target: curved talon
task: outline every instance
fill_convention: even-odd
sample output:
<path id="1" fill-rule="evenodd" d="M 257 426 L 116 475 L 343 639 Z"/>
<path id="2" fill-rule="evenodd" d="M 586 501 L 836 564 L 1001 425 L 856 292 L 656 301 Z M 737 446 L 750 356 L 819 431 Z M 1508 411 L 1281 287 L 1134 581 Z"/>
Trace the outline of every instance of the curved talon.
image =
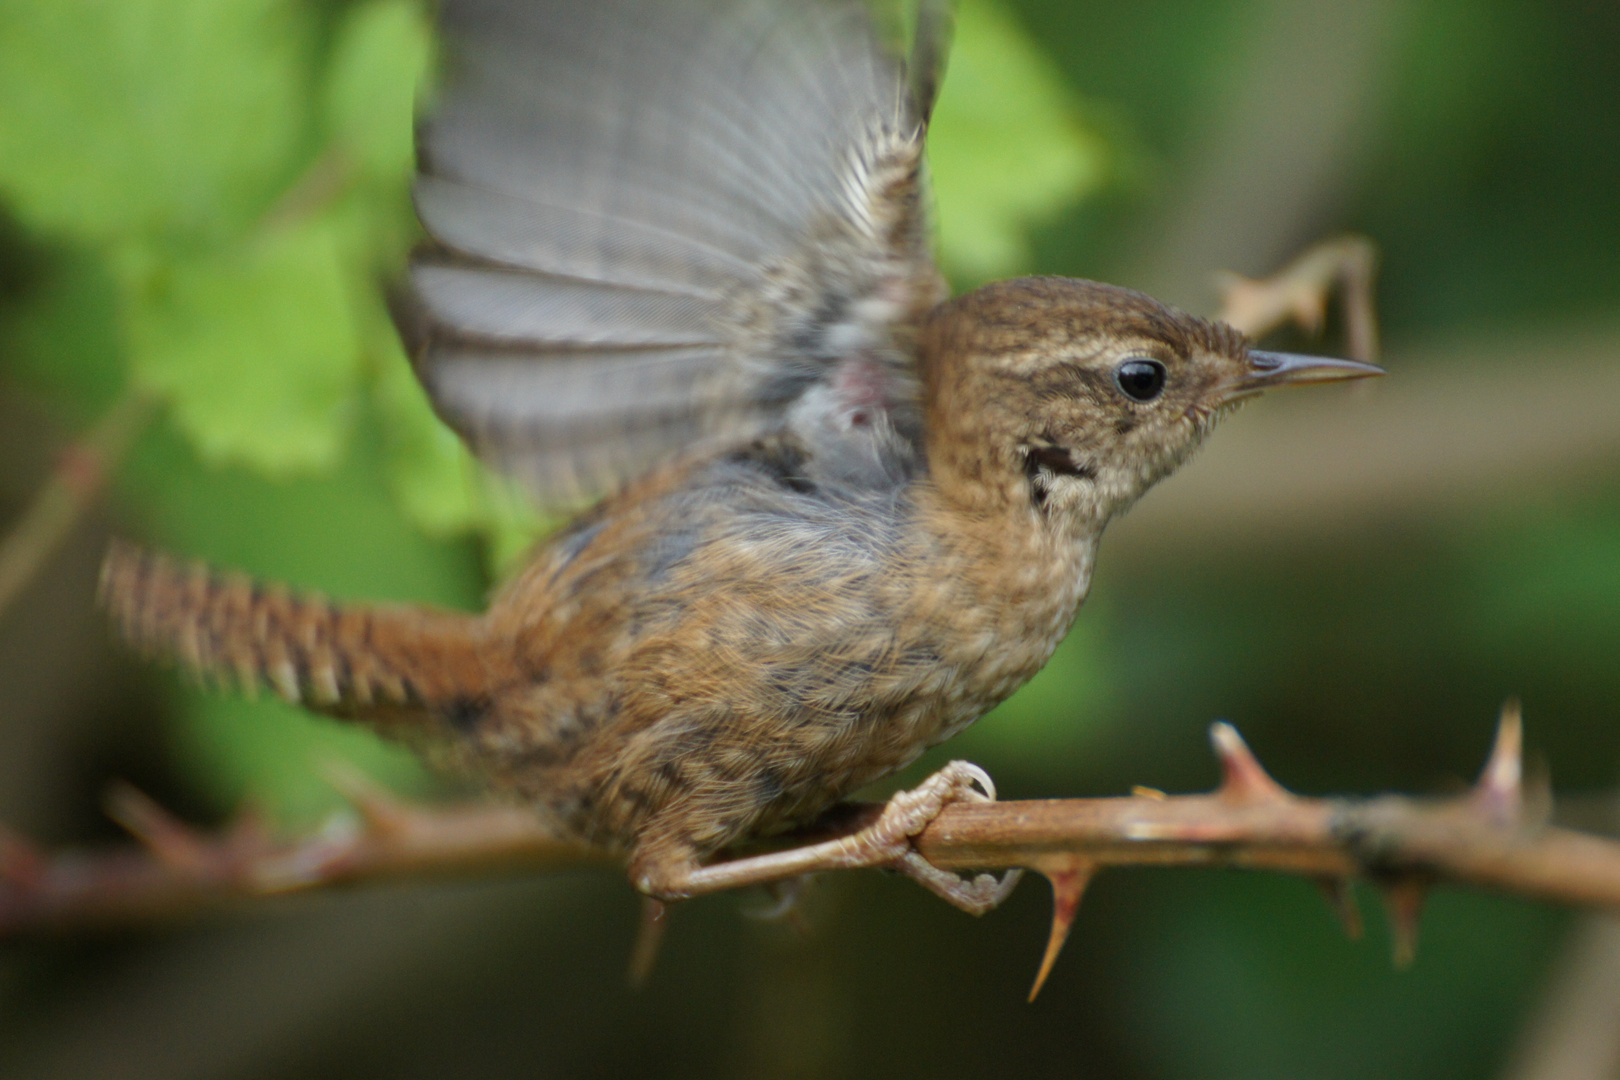
<path id="1" fill-rule="evenodd" d="M 964 778 L 978 785 L 982 789 L 983 801 L 992 802 L 997 801 L 997 790 L 993 780 L 986 770 L 970 762 L 964 761 L 952 761 L 947 765 L 946 770 L 958 770 Z M 978 793 L 973 792 L 971 788 L 965 787 L 958 792 L 958 797 L 976 797 Z"/>

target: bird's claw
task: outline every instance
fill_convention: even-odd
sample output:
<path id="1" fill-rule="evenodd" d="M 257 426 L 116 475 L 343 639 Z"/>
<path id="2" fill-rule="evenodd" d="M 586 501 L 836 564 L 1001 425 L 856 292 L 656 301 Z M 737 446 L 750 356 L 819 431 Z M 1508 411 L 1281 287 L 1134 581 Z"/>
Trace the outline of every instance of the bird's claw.
<path id="1" fill-rule="evenodd" d="M 983 768 L 965 761 L 952 761 L 914 788 L 894 794 L 886 805 L 881 818 L 866 831 L 870 837 L 893 848 L 894 855 L 889 865 L 948 902 L 970 914 L 982 915 L 1000 904 L 1012 893 L 1024 871 L 1012 869 L 999 878 L 987 873 L 968 879 L 934 866 L 915 849 L 910 839 L 923 831 L 947 805 L 954 801 L 995 802 L 997 787 Z"/>

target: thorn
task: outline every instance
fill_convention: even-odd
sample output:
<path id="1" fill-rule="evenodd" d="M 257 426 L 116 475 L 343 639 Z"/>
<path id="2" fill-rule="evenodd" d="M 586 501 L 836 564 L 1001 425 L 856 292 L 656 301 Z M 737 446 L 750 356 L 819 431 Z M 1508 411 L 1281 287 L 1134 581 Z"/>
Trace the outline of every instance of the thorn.
<path id="1" fill-rule="evenodd" d="M 1277 801 L 1289 798 L 1289 793 L 1268 774 L 1233 725 L 1219 720 L 1210 727 L 1210 738 L 1222 768 L 1223 778 L 1217 794 L 1239 802 Z"/>
<path id="2" fill-rule="evenodd" d="M 319 763 L 318 770 L 324 778 L 357 812 L 369 832 L 383 836 L 398 835 L 406 830 L 410 819 L 410 808 L 370 776 L 348 762 L 338 759 L 327 759 Z"/>
<path id="3" fill-rule="evenodd" d="M 188 873 L 199 873 L 206 863 L 206 847 L 195 831 L 130 784 L 116 781 L 109 788 L 105 797 L 105 809 L 109 817 L 125 829 L 163 864 L 171 869 Z"/>
<path id="4" fill-rule="evenodd" d="M 1095 863 L 1073 859 L 1068 869 L 1043 871 L 1051 884 L 1053 892 L 1053 918 L 1048 943 L 1039 969 L 1027 1000 L 1032 1003 L 1038 995 L 1053 968 L 1068 936 L 1084 893 L 1097 868 Z"/>
<path id="5" fill-rule="evenodd" d="M 1170 797 L 1162 790 L 1142 785 L 1133 785 L 1130 792 L 1132 797 L 1146 798 L 1155 801 L 1165 801 Z"/>
<path id="6" fill-rule="evenodd" d="M 1338 919 L 1348 938 L 1358 940 L 1363 936 L 1364 925 L 1360 910 L 1353 893 L 1351 880 L 1345 877 L 1323 876 L 1314 879 L 1324 897 Z"/>
<path id="7" fill-rule="evenodd" d="M 648 897 L 643 897 L 637 935 L 633 946 L 627 973 L 627 982 L 631 989 L 640 990 L 646 985 L 654 968 L 668 922 L 666 905 L 661 901 Z"/>
<path id="8" fill-rule="evenodd" d="M 1392 959 L 1396 968 L 1404 969 L 1410 966 L 1415 958 L 1419 920 L 1432 883 L 1422 874 L 1409 873 L 1380 885 L 1390 923 L 1393 952 Z"/>
<path id="9" fill-rule="evenodd" d="M 770 898 L 770 903 L 763 907 L 743 909 L 744 916 L 757 921 L 767 922 L 786 921 L 796 932 L 803 933 L 808 927 L 802 917 L 800 902 L 811 879 L 811 875 L 805 874 L 765 884 L 762 888 Z"/>
<path id="10" fill-rule="evenodd" d="M 1503 705 L 1493 746 L 1489 757 L 1474 788 L 1473 801 L 1495 824 L 1506 827 L 1519 821 L 1523 798 L 1522 724 L 1521 706 L 1517 699 L 1511 698 Z"/>

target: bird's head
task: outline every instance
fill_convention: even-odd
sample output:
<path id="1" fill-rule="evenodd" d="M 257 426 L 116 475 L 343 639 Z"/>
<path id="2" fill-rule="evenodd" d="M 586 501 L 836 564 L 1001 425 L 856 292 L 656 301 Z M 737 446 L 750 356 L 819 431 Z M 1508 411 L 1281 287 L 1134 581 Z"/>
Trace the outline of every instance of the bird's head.
<path id="1" fill-rule="evenodd" d="M 1354 361 L 1260 352 L 1232 327 L 1195 318 L 1132 290 L 1075 279 L 1041 276 L 993 283 L 942 305 L 930 315 L 918 338 L 922 356 L 930 470 L 941 491 L 959 504 L 984 510 L 1023 505 L 1062 527 L 1093 533 L 1187 459 L 1222 416 L 1243 401 L 1273 387 L 1381 375 L 1383 369 Z"/>

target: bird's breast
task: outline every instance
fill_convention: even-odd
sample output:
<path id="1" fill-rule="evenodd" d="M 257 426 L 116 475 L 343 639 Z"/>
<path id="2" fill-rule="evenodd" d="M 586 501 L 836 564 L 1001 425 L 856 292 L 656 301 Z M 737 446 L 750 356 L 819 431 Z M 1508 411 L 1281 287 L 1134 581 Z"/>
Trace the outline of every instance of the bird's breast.
<path id="1" fill-rule="evenodd" d="M 1089 587 L 1095 542 L 1051 535 L 1038 530 L 963 530 L 935 547 L 925 582 L 912 589 L 916 605 L 912 618 L 936 627 L 942 677 L 938 679 L 934 713 L 917 736 L 924 748 L 950 738 L 1010 696 L 1043 667 L 1070 628 Z"/>

